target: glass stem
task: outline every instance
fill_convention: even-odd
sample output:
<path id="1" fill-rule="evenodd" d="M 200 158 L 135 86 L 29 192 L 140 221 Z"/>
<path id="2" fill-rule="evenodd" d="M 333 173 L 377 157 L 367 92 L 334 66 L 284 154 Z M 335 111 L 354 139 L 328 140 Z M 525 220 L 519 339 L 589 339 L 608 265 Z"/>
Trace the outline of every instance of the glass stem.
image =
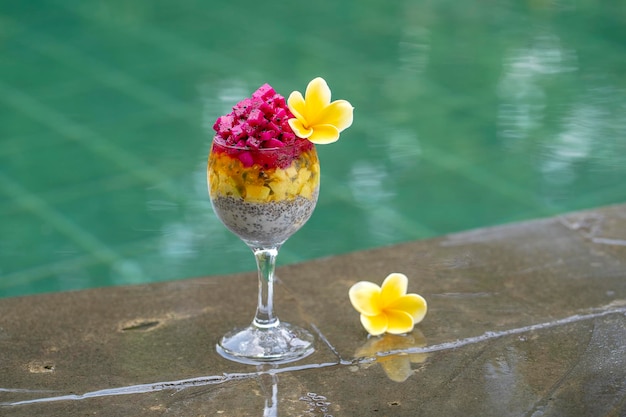
<path id="1" fill-rule="evenodd" d="M 253 321 L 253 325 L 259 328 L 270 328 L 278 326 L 280 323 L 279 319 L 275 316 L 273 306 L 273 291 L 275 264 L 278 253 L 278 246 L 271 248 L 253 248 L 258 270 L 258 303 L 255 317 Z"/>

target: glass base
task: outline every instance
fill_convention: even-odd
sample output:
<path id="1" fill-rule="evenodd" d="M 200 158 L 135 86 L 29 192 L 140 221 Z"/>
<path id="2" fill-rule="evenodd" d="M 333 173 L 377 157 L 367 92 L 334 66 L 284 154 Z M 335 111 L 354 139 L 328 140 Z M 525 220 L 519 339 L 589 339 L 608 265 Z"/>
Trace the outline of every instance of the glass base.
<path id="1" fill-rule="evenodd" d="M 227 359 L 237 362 L 249 364 L 274 363 L 283 363 L 295 361 L 305 357 L 314 352 L 314 337 L 306 330 L 288 323 L 281 323 L 276 326 L 268 328 L 262 328 L 252 325 L 243 329 L 236 329 L 223 336 L 216 348 L 218 353 Z"/>

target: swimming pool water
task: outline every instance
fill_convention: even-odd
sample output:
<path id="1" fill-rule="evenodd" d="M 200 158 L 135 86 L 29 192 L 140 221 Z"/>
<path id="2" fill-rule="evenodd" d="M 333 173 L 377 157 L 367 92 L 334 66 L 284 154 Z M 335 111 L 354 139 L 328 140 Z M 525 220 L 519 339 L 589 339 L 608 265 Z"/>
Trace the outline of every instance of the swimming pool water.
<path id="1" fill-rule="evenodd" d="M 336 97 L 348 99 L 355 107 L 355 123 L 335 144 L 318 148 L 323 173 L 319 203 L 311 220 L 282 247 L 279 265 L 458 231 L 626 201 L 626 10 L 618 4 L 598 6 L 595 2 L 541 1 L 394 1 L 348 0 L 270 6 L 249 0 L 229 2 L 177 1 L 43 1 L 6 3 L 0 13 L 0 297 L 103 286 L 170 280 L 255 269 L 252 256 L 244 244 L 222 226 L 212 212 L 206 189 L 206 162 L 214 119 L 266 81 L 284 95 L 304 89 L 310 78 L 324 76 Z"/>

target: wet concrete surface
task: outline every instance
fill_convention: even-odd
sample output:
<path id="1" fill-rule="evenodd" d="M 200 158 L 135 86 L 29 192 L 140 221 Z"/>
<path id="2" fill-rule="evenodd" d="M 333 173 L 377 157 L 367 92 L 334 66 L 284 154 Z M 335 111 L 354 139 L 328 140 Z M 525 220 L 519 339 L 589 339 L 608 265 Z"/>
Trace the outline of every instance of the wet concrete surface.
<path id="1" fill-rule="evenodd" d="M 254 272 L 138 286 L 108 288 L 0 300 L 0 416 L 312 416 L 626 416 L 626 204 L 551 218 L 485 229 L 312 261 L 278 268 L 277 312 L 283 320 L 309 328 L 317 337 L 316 353 L 296 363 L 255 366 L 229 362 L 215 353 L 215 343 L 224 332 L 251 321 L 256 301 L 256 276 Z M 360 279 L 379 283 L 391 272 L 401 272 L 409 276 L 409 291 L 421 294 L 429 303 L 429 313 L 410 335 L 368 338 L 348 300 L 348 288 Z"/>

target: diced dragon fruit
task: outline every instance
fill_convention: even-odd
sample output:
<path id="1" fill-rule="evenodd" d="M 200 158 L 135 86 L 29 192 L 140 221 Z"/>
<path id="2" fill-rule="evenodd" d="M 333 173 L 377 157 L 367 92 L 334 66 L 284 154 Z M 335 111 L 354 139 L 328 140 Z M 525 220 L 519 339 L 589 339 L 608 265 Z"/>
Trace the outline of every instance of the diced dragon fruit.
<path id="1" fill-rule="evenodd" d="M 264 147 L 267 148 L 280 148 L 285 146 L 285 144 L 279 140 L 274 138 L 265 141 L 264 143 Z"/>
<path id="2" fill-rule="evenodd" d="M 282 108 L 285 107 L 286 103 L 284 97 L 277 94 L 274 98 L 273 101 L 274 107 Z"/>
<path id="3" fill-rule="evenodd" d="M 270 140 L 274 140 L 272 139 L 276 138 L 279 134 L 280 133 L 274 130 L 268 130 L 261 132 L 260 137 L 263 142 L 269 141 Z"/>
<path id="4" fill-rule="evenodd" d="M 253 165 L 254 164 L 254 160 L 250 152 L 242 151 L 244 152 L 240 152 L 237 156 L 238 158 L 242 163 L 244 167 L 249 167 Z"/>
<path id="5" fill-rule="evenodd" d="M 262 111 L 256 108 L 251 111 L 250 112 L 248 116 L 247 121 L 251 126 L 258 126 L 266 124 L 266 120 Z"/>
<path id="6" fill-rule="evenodd" d="M 261 145 L 262 142 L 261 139 L 256 137 L 250 136 L 246 141 L 246 145 L 251 148 L 254 149 L 258 149 Z"/>
<path id="7" fill-rule="evenodd" d="M 229 149 L 228 153 L 238 158 L 246 168 L 257 163 L 263 167 L 278 166 L 288 166 L 291 162 L 291 157 L 285 158 L 283 153 L 280 162 L 277 158 L 278 153 L 270 150 L 262 153 L 245 151 L 244 149 L 272 149 L 279 148 L 289 145 L 300 144 L 306 148 L 314 145 L 305 139 L 297 138 L 287 121 L 293 116 L 286 104 L 285 98 L 279 94 L 268 84 L 264 84 L 249 97 L 242 100 L 234 106 L 231 113 L 218 117 L 213 127 L 218 137 L 223 140 L 225 145 L 234 146 L 240 149 Z M 294 158 L 299 151 L 294 149 Z"/>
<path id="8" fill-rule="evenodd" d="M 272 130 L 277 132 L 280 133 L 281 129 L 281 127 L 272 122 L 268 122 L 266 126 L 267 131 L 268 130 Z"/>
<path id="9" fill-rule="evenodd" d="M 286 110 L 285 109 L 278 107 L 280 108 L 277 108 L 271 120 L 273 122 L 276 124 L 280 125 L 280 123 L 284 120 L 288 119 L 289 117 Z"/>
<path id="10" fill-rule="evenodd" d="M 231 134 L 233 138 L 233 139 L 237 140 L 245 138 L 246 134 L 244 130 L 241 125 L 235 125 L 231 130 Z"/>
<path id="11" fill-rule="evenodd" d="M 290 132 L 283 131 L 281 137 L 282 135 L 283 142 L 287 145 L 291 145 L 295 141 L 296 137 L 294 133 Z"/>
<path id="12" fill-rule="evenodd" d="M 267 100 L 268 98 L 272 97 L 277 94 L 276 93 L 274 89 L 268 84 L 266 83 L 257 89 L 252 95 L 252 97 L 257 98 L 259 98 L 263 100 Z"/>
<path id="13" fill-rule="evenodd" d="M 288 122 L 289 118 L 284 118 L 280 123 L 280 129 L 284 132 L 288 132 L 293 133 L 290 126 Z"/>
<path id="14" fill-rule="evenodd" d="M 270 103 L 268 102 L 264 102 L 259 105 L 259 110 L 260 110 L 267 116 L 265 117 L 271 118 L 272 115 L 275 110 L 274 106 Z"/>
<path id="15" fill-rule="evenodd" d="M 230 115 L 225 115 L 218 118 L 215 123 L 213 127 L 216 132 L 220 134 L 222 134 L 229 133 L 231 128 L 232 128 L 234 120 L 234 118 L 229 114 Z"/>

